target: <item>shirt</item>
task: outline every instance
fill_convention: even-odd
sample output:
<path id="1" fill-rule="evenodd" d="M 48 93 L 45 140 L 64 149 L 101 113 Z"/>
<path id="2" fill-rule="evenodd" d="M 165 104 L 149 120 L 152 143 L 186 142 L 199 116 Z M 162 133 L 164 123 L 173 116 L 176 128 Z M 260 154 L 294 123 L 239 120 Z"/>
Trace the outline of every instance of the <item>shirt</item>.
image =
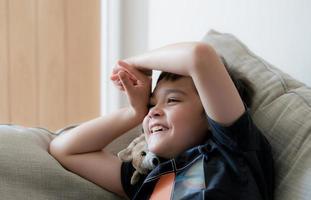
<path id="1" fill-rule="evenodd" d="M 222 200 L 273 200 L 274 172 L 273 159 L 270 145 L 265 137 L 252 121 L 248 107 L 245 111 L 231 126 L 223 126 L 215 121 L 208 117 L 208 122 L 211 128 L 211 136 L 207 141 L 202 144 L 187 150 L 178 156 L 172 159 L 163 161 L 147 175 L 141 177 L 138 183 L 134 185 L 129 184 L 131 177 L 135 169 L 130 162 L 123 162 L 121 166 L 121 182 L 124 190 L 130 199 L 142 200 L 150 198 L 156 184 L 162 175 L 171 173 L 175 174 L 174 182 L 170 199 L 175 200 L 197 199 Z"/>

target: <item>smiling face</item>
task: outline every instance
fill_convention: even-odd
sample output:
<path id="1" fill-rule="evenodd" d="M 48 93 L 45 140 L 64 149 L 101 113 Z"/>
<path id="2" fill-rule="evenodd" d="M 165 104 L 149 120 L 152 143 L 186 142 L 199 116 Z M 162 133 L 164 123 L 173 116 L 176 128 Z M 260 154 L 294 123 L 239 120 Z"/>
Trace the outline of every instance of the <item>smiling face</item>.
<path id="1" fill-rule="evenodd" d="M 183 77 L 173 81 L 167 80 L 161 80 L 157 85 L 150 99 L 150 103 L 151 107 L 148 114 L 144 117 L 143 126 L 144 131 L 145 132 L 149 150 L 159 156 L 166 158 L 173 158 L 187 149 L 203 142 L 208 135 L 208 123 L 206 118 L 203 114 L 204 110 L 198 94 L 195 89 L 192 79 L 189 77 Z"/>

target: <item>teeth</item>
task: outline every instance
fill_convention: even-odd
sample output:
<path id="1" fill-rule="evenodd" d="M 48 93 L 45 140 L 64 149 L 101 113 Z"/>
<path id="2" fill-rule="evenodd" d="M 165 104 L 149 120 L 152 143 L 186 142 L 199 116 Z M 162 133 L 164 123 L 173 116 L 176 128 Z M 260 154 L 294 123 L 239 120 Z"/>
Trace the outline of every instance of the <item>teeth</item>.
<path id="1" fill-rule="evenodd" d="M 152 126 L 151 133 L 152 133 L 156 132 L 161 131 L 167 130 L 168 129 L 162 126 L 158 125 L 153 127 Z"/>

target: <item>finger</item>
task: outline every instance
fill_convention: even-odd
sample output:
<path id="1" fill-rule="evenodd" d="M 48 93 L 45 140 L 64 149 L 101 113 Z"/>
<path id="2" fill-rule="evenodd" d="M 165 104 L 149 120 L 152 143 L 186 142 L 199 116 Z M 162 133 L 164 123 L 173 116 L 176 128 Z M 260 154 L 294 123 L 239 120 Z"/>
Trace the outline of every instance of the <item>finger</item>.
<path id="1" fill-rule="evenodd" d="M 118 60 L 117 64 L 124 70 L 128 73 L 129 73 L 130 77 L 133 77 L 131 78 L 136 79 L 135 75 L 132 71 L 131 73 L 131 68 L 132 68 L 129 64 L 124 61 L 120 60 Z"/>
<path id="2" fill-rule="evenodd" d="M 113 81 L 112 81 L 115 86 L 116 87 L 120 90 L 124 91 L 124 88 L 121 81 L 120 80 L 118 76 L 118 79 Z"/>
<path id="3" fill-rule="evenodd" d="M 122 68 L 122 72 L 123 70 L 126 74 L 129 80 L 131 81 L 133 85 L 137 85 L 137 83 L 138 79 L 126 69 L 123 67 Z"/>
<path id="4" fill-rule="evenodd" d="M 123 66 L 118 65 L 118 67 L 112 70 L 114 71 L 112 75 L 110 75 L 110 80 L 114 81 L 118 79 L 119 79 L 119 77 L 118 73 L 121 71 L 123 71 L 127 73 L 129 78 L 135 86 L 136 84 L 137 86 L 137 79 L 128 69 Z"/>
<path id="5" fill-rule="evenodd" d="M 115 66 L 112 70 L 112 75 L 110 76 L 114 76 L 118 74 L 120 70 L 122 70 L 129 71 L 126 69 L 130 68 L 130 65 L 127 63 L 121 60 L 118 60 Z"/>
<path id="6" fill-rule="evenodd" d="M 111 75 L 110 76 L 110 80 L 114 81 L 118 79 L 119 78 L 117 74 L 113 74 Z"/>
<path id="7" fill-rule="evenodd" d="M 119 87 L 118 85 L 118 89 L 122 91 L 125 91 L 124 87 L 122 86 L 124 85 L 120 85 Z"/>
<path id="8" fill-rule="evenodd" d="M 115 80 L 112 80 L 113 84 L 117 86 L 117 85 L 121 85 L 119 77 Z"/>
<path id="9" fill-rule="evenodd" d="M 122 91 L 124 91 L 124 88 L 122 83 L 120 79 L 119 80 L 119 76 L 118 79 L 114 81 L 112 81 L 115 86 L 116 87 L 118 87 L 116 88 Z"/>
<path id="10" fill-rule="evenodd" d="M 112 80 L 115 85 L 122 85 L 120 81 L 119 75 L 117 73 L 116 75 L 112 75 L 110 76 L 110 80 Z M 130 76 L 128 73 L 123 70 L 121 70 L 125 72 L 132 83 L 133 85 L 137 85 L 138 80 L 135 79 L 135 80 L 131 77 Z"/>
<path id="11" fill-rule="evenodd" d="M 126 73 L 127 72 L 120 71 L 118 74 L 120 78 L 120 80 L 125 91 L 126 90 L 128 93 L 131 89 L 131 83 Z"/>
<path id="12" fill-rule="evenodd" d="M 127 69 L 125 69 L 121 66 L 117 64 L 113 69 L 111 75 L 110 74 L 110 79 L 113 80 L 120 78 L 119 77 L 118 73 L 121 71 L 125 71 Z"/>
<path id="13" fill-rule="evenodd" d="M 119 80 L 118 80 L 113 83 L 117 86 L 122 86 L 122 82 Z"/>
<path id="14" fill-rule="evenodd" d="M 122 84 L 118 85 L 119 84 L 115 84 L 115 87 L 120 90 L 123 91 L 125 90 Z"/>

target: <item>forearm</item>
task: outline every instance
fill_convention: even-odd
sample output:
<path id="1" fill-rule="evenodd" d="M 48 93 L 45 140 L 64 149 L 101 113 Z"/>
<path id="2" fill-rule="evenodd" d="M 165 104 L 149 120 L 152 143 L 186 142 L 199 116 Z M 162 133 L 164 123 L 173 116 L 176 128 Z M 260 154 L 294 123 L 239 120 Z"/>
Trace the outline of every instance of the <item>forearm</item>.
<path id="1" fill-rule="evenodd" d="M 64 134 L 57 137 L 51 142 L 50 147 L 50 152 L 59 153 L 69 155 L 98 151 L 104 148 L 116 138 L 138 125 L 142 122 L 143 116 L 136 113 L 130 108 L 122 108 L 106 116 L 101 117 L 88 121 L 73 129 Z"/>
<path id="2" fill-rule="evenodd" d="M 199 42 L 186 42 L 184 43 L 180 43 L 168 45 L 148 52 L 143 54 L 125 59 L 125 61 L 139 68 L 150 70 L 157 70 L 169 72 L 187 76 L 190 75 L 190 72 L 196 63 L 195 64 L 196 52 L 203 44 Z"/>

